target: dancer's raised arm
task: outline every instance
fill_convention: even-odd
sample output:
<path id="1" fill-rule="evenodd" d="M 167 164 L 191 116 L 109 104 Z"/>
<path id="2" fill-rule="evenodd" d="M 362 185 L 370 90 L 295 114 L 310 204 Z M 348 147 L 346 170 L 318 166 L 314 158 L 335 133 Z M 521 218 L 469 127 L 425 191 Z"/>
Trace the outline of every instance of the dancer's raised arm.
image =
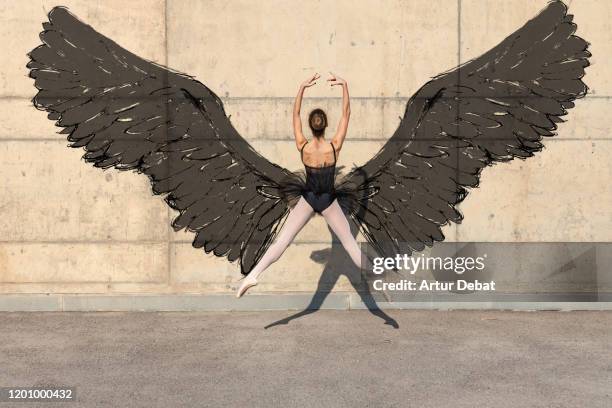
<path id="1" fill-rule="evenodd" d="M 340 151 L 347 133 L 350 115 L 350 101 L 347 82 L 343 79 L 330 72 L 331 77 L 327 80 L 329 81 L 331 86 L 342 86 L 343 91 L 343 95 L 342 114 L 336 133 L 332 140 L 332 144 L 333 144 L 336 151 Z"/>
<path id="2" fill-rule="evenodd" d="M 301 150 L 304 145 L 307 141 L 303 134 L 300 113 L 303 96 L 305 89 L 316 84 L 316 80 L 321 76 L 316 72 L 312 77 L 310 77 L 300 85 L 300 87 L 294 103 L 293 116 L 293 122 L 294 136 L 296 144 L 297 149 Z"/>

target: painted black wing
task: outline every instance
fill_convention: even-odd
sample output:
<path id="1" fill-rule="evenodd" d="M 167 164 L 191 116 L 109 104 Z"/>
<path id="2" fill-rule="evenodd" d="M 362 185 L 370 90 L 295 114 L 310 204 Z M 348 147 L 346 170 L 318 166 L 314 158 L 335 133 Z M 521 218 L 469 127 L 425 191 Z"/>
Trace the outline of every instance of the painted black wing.
<path id="1" fill-rule="evenodd" d="M 127 51 L 79 20 L 65 9 L 58 7 L 52 10 L 40 36 L 43 43 L 29 54 L 31 60 L 27 65 L 39 91 L 32 101 L 38 109 L 45 110 L 68 137 L 71 147 L 85 147 L 84 159 L 101 168 L 114 167 L 121 170 L 134 170 L 148 175 L 155 194 L 164 194 L 166 202 L 181 214 L 171 223 L 175 230 L 186 229 L 196 233 L 193 246 L 233 261 L 239 259 L 242 273 L 247 274 L 270 244 L 288 212 L 289 202 L 279 189 L 285 178 L 293 179 L 292 173 L 271 163 L 256 152 L 235 130 L 225 113 L 221 100 L 203 84 L 190 77 L 145 60 Z"/>
<path id="2" fill-rule="evenodd" d="M 341 204 L 360 225 L 365 237 L 381 255 L 390 256 L 399 251 L 419 251 L 445 238 L 440 228 L 451 221 L 458 223 L 463 219 L 456 207 L 466 196 L 469 188 L 477 187 L 482 169 L 496 162 L 527 158 L 542 149 L 541 138 L 552 136 L 566 110 L 574 106 L 573 101 L 585 95 L 588 87 L 581 80 L 589 63 L 588 43 L 574 34 L 576 27 L 563 2 L 555 2 L 548 5 L 541 13 L 484 55 L 436 77 L 422 87 L 407 103 L 405 114 L 397 130 L 376 156 L 363 166 L 354 169 L 337 185 Z"/>

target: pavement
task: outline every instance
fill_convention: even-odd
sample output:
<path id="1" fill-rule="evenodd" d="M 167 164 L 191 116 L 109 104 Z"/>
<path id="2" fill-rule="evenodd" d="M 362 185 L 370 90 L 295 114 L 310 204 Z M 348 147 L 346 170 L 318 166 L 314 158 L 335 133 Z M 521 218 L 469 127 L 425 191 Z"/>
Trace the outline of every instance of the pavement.
<path id="1" fill-rule="evenodd" d="M 571 407 L 612 407 L 612 311 L 556 312 L 450 311 L 395 310 L 375 315 L 365 310 L 339 311 L 322 310 L 300 313 L 280 311 L 256 312 L 0 312 L 0 387 L 51 385 L 76 386 L 76 403 L 0 403 L 0 407 L 233 407 L 238 406 L 303 407 Z"/>

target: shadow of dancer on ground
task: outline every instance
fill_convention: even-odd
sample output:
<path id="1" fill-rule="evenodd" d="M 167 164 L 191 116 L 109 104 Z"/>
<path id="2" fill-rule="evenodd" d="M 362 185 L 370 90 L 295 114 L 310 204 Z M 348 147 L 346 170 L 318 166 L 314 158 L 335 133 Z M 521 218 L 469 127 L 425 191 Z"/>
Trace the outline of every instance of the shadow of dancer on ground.
<path id="1" fill-rule="evenodd" d="M 397 329 L 399 326 L 395 319 L 392 318 L 379 308 L 371 292 L 368 284 L 362 279 L 361 272 L 353 263 L 340 242 L 331 229 L 328 228 L 333 237 L 331 249 L 327 249 L 315 251 L 311 254 L 311 258 L 316 262 L 325 264 L 325 267 L 319 279 L 318 285 L 314 295 L 307 307 L 303 310 L 297 313 L 267 325 L 265 329 L 280 325 L 286 324 L 295 319 L 314 313 L 319 310 L 324 301 L 329 294 L 341 275 L 346 275 L 352 285 L 361 298 L 362 301 L 371 313 L 383 319 L 385 323 Z M 357 234 L 357 226 L 351 222 L 351 230 L 354 236 Z"/>

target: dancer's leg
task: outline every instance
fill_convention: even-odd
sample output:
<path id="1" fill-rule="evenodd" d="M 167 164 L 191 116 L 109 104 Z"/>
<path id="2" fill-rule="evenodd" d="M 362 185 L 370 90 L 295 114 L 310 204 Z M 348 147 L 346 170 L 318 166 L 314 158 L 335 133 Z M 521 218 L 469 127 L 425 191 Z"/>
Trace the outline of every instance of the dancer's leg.
<path id="1" fill-rule="evenodd" d="M 357 267 L 361 268 L 362 254 L 358 244 L 351 232 L 351 231 L 348 221 L 337 200 L 333 200 L 335 201 L 326 209 L 321 213 L 329 226 L 340 240 L 343 246 Z"/>
<path id="2" fill-rule="evenodd" d="M 285 222 L 274 243 L 268 249 L 259 262 L 248 275 L 256 279 L 268 266 L 277 261 L 286 249 L 291 243 L 297 234 L 306 224 L 313 214 L 313 209 L 302 196 L 298 202 L 290 212 Z"/>

